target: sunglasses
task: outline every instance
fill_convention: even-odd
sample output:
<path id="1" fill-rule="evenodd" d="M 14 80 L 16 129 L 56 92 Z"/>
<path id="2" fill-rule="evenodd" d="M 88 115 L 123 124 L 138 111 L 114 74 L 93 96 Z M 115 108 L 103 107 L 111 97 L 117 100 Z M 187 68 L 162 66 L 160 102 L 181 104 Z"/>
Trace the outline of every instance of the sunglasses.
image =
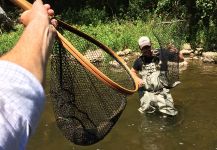
<path id="1" fill-rule="evenodd" d="M 151 46 L 144 46 L 144 48 L 143 46 L 141 50 L 150 50 L 151 48 Z"/>

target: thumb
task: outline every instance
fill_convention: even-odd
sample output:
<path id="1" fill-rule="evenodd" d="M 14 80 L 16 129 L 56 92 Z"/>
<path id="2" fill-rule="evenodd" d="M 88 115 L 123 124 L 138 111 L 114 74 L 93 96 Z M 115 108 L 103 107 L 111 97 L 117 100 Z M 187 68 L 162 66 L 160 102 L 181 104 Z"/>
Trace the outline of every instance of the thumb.
<path id="1" fill-rule="evenodd" d="M 29 22 L 30 10 L 26 10 L 28 11 L 24 11 L 21 15 L 19 19 L 20 23 L 21 23 L 25 26 L 27 26 Z"/>

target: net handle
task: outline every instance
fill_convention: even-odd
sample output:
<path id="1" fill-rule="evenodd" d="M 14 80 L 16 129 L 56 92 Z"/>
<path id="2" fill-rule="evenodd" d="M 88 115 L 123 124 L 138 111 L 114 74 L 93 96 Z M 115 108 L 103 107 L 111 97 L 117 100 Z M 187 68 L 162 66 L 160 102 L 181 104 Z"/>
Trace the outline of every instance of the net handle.
<path id="1" fill-rule="evenodd" d="M 65 49 L 75 57 L 83 66 L 93 74 L 100 80 L 112 88 L 122 93 L 127 94 L 132 94 L 136 92 L 138 88 L 138 86 L 136 83 L 136 79 L 134 75 L 131 72 L 129 68 L 126 64 L 124 60 L 120 57 L 113 51 L 98 41 L 84 33 L 63 22 L 64 21 L 57 20 L 60 24 L 61 25 L 70 31 L 86 39 L 88 39 L 95 44 L 100 47 L 108 53 L 116 59 L 128 72 L 134 81 L 134 89 L 127 89 L 113 81 L 104 74 L 99 70 L 77 50 L 62 34 L 57 31 L 57 35 Z M 25 0 L 9 0 L 13 3 L 23 9 L 26 10 L 30 9 L 32 6 L 32 4 Z"/>

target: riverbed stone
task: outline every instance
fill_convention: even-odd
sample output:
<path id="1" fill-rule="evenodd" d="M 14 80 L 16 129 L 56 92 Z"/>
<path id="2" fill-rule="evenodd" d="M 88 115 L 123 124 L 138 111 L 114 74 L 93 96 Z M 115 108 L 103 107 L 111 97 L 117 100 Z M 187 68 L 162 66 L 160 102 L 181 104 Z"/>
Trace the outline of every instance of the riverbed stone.
<path id="1" fill-rule="evenodd" d="M 202 61 L 205 63 L 216 63 L 217 61 L 217 52 L 205 52 L 203 53 L 202 54 Z"/>

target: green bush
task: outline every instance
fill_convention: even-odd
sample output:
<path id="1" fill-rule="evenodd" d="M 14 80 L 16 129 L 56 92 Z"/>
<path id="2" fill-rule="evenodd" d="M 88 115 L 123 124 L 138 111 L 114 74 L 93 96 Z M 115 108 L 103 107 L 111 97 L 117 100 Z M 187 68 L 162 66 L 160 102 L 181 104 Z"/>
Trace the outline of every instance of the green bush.
<path id="1" fill-rule="evenodd" d="M 155 31 L 156 29 L 159 40 L 164 42 L 164 44 L 171 42 L 172 42 L 178 47 L 180 47 L 181 43 L 185 41 L 184 36 L 183 37 L 184 32 L 180 30 L 184 26 L 180 26 L 179 27 L 180 23 L 175 21 L 165 25 L 162 22 L 157 26 L 151 22 L 144 22 L 140 20 L 134 21 L 114 20 L 111 22 L 103 23 L 99 23 L 95 25 L 92 24 L 88 25 L 81 25 L 77 26 L 78 29 L 84 32 L 98 40 L 112 49 L 117 52 L 118 51 L 123 50 L 127 48 L 131 49 L 134 51 L 138 51 L 138 45 L 137 40 L 138 42 L 139 37 L 144 36 L 144 35 L 149 36 L 152 41 L 153 47 L 157 48 L 160 47 L 159 42 L 155 35 L 153 33 L 154 29 Z M 84 48 L 85 46 L 87 50 L 89 45 L 86 44 L 84 40 L 76 40 L 79 39 L 74 36 L 75 35 L 70 35 L 69 33 L 65 33 L 65 36 L 70 39 L 70 41 L 74 44 L 77 49 L 81 50 L 82 49 L 86 49 Z M 162 45 L 163 47 L 166 45 Z"/>
<path id="2" fill-rule="evenodd" d="M 123 50 L 127 48 L 131 49 L 134 51 L 138 51 L 138 45 L 137 40 L 138 42 L 139 37 L 144 35 L 149 36 L 152 41 L 153 45 L 156 49 L 159 45 L 158 41 L 153 33 L 153 28 L 154 26 L 152 21 L 148 22 L 146 22 L 139 20 L 135 21 L 113 20 L 113 21 L 105 23 L 99 22 L 95 25 L 91 24 L 87 25 L 77 25 L 76 27 L 80 30 L 95 38 L 112 49 L 117 52 L 118 51 Z M 0 38 L 0 42 L 3 43 L 0 48 L 2 53 L 12 48 L 13 45 L 15 44 L 23 30 L 22 25 L 21 27 L 20 25 L 16 27 L 16 32 L 12 32 L 8 34 L 3 34 Z M 174 33 L 180 32 L 177 27 L 178 23 L 175 22 L 172 27 L 171 25 L 166 28 L 164 27 L 162 23 L 158 23 L 160 24 L 157 29 L 157 32 L 160 36 L 161 34 L 160 39 L 165 41 L 165 39 L 167 43 L 172 38 L 177 41 L 176 42 L 176 43 L 180 42 L 177 40 L 183 40 L 181 36 L 179 36 L 179 39 L 174 37 L 178 37 Z M 86 47 L 87 50 L 89 45 L 88 45 L 82 40 L 76 41 L 74 35 L 65 32 L 64 34 L 67 38 L 71 39 L 70 40 L 76 48 L 80 50 L 81 48 L 78 47 Z"/>
<path id="3" fill-rule="evenodd" d="M 7 32 L 3 33 L 0 37 L 0 55 L 1 55 L 10 50 L 18 40 L 23 30 L 23 29 L 22 25 L 17 25 L 15 28 L 15 29 L 8 33 Z"/>

